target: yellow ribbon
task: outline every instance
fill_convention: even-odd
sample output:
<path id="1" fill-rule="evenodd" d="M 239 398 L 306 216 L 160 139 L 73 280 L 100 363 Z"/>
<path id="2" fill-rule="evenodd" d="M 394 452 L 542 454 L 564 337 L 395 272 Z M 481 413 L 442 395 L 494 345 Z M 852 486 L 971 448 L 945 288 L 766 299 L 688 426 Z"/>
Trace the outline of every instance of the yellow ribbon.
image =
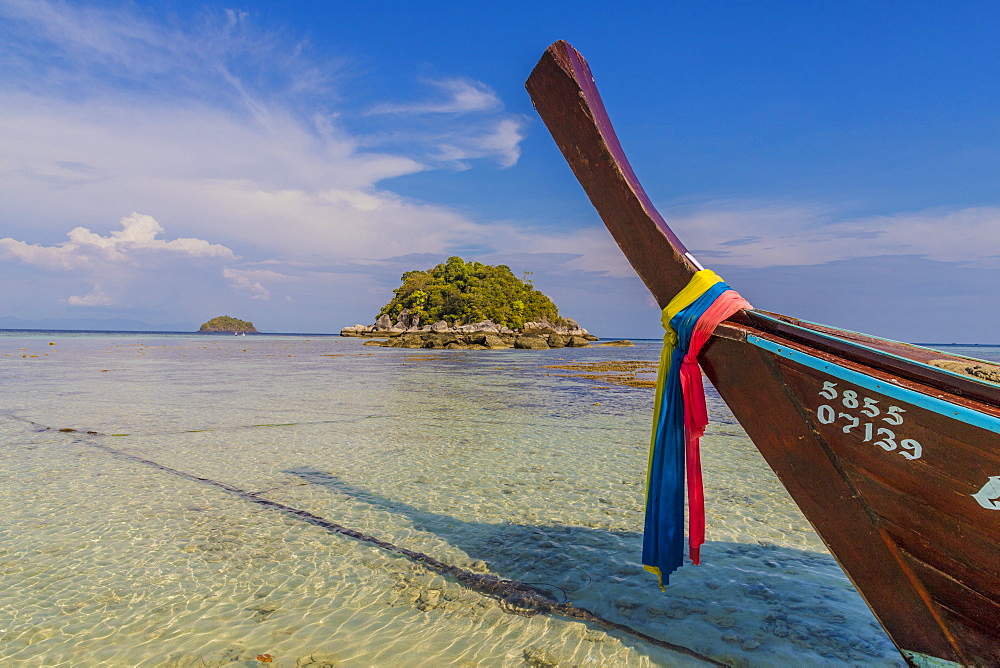
<path id="1" fill-rule="evenodd" d="M 713 271 L 705 269 L 695 273 L 685 287 L 675 295 L 662 312 L 662 323 L 665 331 L 657 379 L 654 410 L 654 416 L 648 462 L 646 494 L 649 498 L 649 481 L 651 477 L 651 471 L 665 383 L 671 366 L 673 351 L 677 344 L 677 333 L 670 324 L 671 320 L 681 311 L 689 306 L 712 287 L 723 280 Z M 660 586 L 663 591 L 662 575 L 658 567 L 645 565 L 645 570 L 655 574 L 660 580 Z"/>
<path id="2" fill-rule="evenodd" d="M 711 270 L 703 269 L 694 274 L 687 285 L 679 292 L 673 298 L 663 310 L 662 315 L 662 323 L 665 331 L 657 379 L 654 410 L 654 416 L 647 474 L 647 496 L 653 453 L 655 445 L 657 429 L 659 422 L 664 385 L 670 368 L 673 350 L 677 343 L 677 333 L 670 325 L 671 320 L 681 311 L 690 305 L 713 286 L 724 280 Z"/>

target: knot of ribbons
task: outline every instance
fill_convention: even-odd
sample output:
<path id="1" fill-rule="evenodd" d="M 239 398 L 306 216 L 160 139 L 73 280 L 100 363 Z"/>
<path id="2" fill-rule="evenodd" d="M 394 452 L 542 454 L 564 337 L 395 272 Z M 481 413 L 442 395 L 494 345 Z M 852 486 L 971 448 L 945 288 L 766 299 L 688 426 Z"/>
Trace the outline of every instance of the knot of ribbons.
<path id="1" fill-rule="evenodd" d="M 679 292 L 663 310 L 664 344 L 659 367 L 647 480 L 646 510 L 642 561 L 646 569 L 659 577 L 661 588 L 667 583 L 669 575 L 684 563 L 684 499 L 686 478 L 689 522 L 689 554 L 693 563 L 700 564 L 700 547 L 704 543 L 705 517 L 699 441 L 708 423 L 702 376 L 697 357 L 718 324 L 741 309 L 752 309 L 751 305 L 711 270 L 701 270 L 694 274 L 686 287 Z"/>

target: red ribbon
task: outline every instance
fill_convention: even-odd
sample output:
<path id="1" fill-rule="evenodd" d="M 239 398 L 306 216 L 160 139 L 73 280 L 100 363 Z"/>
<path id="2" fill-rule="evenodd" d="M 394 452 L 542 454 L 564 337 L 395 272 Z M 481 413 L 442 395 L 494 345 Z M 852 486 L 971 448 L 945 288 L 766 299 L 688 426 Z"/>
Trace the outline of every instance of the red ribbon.
<path id="1" fill-rule="evenodd" d="M 741 309 L 752 309 L 751 305 L 734 290 L 726 290 L 706 309 L 694 326 L 688 349 L 681 366 L 680 376 L 685 409 L 686 464 L 689 516 L 689 554 L 694 564 L 700 564 L 700 548 L 705 540 L 705 521 L 704 494 L 701 467 L 699 438 L 703 436 L 708 422 L 708 416 L 701 370 L 698 363 L 697 356 L 714 331 L 718 324 Z"/>

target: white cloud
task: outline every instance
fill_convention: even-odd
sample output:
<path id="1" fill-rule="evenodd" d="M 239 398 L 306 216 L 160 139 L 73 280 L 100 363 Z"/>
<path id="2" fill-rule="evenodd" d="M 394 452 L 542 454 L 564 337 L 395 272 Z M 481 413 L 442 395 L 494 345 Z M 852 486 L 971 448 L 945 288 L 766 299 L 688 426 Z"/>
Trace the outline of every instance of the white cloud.
<path id="1" fill-rule="evenodd" d="M 269 292 L 258 281 L 281 276 L 274 272 L 246 272 L 224 265 L 239 259 L 228 247 L 196 238 L 159 239 L 164 229 L 153 216 L 134 213 L 120 219 L 121 228 L 103 236 L 83 227 L 75 227 L 66 234 L 68 240 L 49 246 L 24 242 L 8 237 L 0 239 L 0 261 L 8 260 L 26 267 L 25 271 L 32 271 L 40 295 L 46 292 L 72 307 L 132 308 L 183 300 L 198 290 L 214 290 L 224 277 L 235 287 L 249 290 L 255 297 L 268 298 Z M 65 294 L 78 290 L 80 283 L 90 285 L 90 290 L 84 294 Z"/>
<path id="2" fill-rule="evenodd" d="M 670 224 L 693 252 L 701 255 L 706 267 L 713 264 L 759 267 L 790 265 L 816 265 L 839 260 L 892 255 L 910 255 L 942 262 L 979 262 L 987 258 L 1000 258 L 1000 207 L 983 207 L 948 210 L 935 209 L 872 217 L 840 218 L 833 209 L 807 206 L 763 206 L 753 203 L 722 202 L 704 205 L 696 211 L 677 212 L 669 218 Z"/>
<path id="3" fill-rule="evenodd" d="M 0 4 L 0 13 L 10 20 L 21 22 L 42 32 L 47 40 L 61 51 L 69 53 L 84 53 L 95 59 L 109 57 L 121 63 L 146 67 L 150 64 L 148 59 L 131 60 L 127 55 L 135 43 L 163 48 L 172 41 L 168 36 L 146 24 L 130 20 L 126 14 L 103 12 L 97 9 L 50 2 L 26 0 L 3 0 Z"/>
<path id="4" fill-rule="evenodd" d="M 425 80 L 443 94 L 437 99 L 402 104 L 388 103 L 377 105 L 367 113 L 373 116 L 392 115 L 398 129 L 392 136 L 393 140 L 400 140 L 400 134 L 407 136 L 412 144 L 428 146 L 430 161 L 460 169 L 470 169 L 468 161 L 475 159 L 494 159 L 503 167 L 514 166 L 520 157 L 520 144 L 524 138 L 524 119 L 517 115 L 504 112 L 502 102 L 494 91 L 484 83 L 463 79 Z M 439 119 L 425 117 L 446 114 L 449 123 L 443 125 Z"/>
<path id="5" fill-rule="evenodd" d="M 508 167 L 518 160 L 522 120 L 504 112 L 496 93 L 481 83 L 457 79 L 433 82 L 445 97 L 425 108 L 475 117 L 457 124 L 453 120 L 403 130 L 406 137 L 380 141 L 395 150 L 373 151 L 370 140 L 349 135 L 337 124 L 342 112 L 330 109 L 329 83 L 295 73 L 319 70 L 319 63 L 309 61 L 300 45 L 253 32 L 247 16 L 229 11 L 214 28 L 211 24 L 188 29 L 159 25 L 126 10 L 100 9 L 46 2 L 26 3 L 0 0 L 0 10 L 18 21 L 18 39 L 63 53 L 57 63 L 21 58 L 18 70 L 32 74 L 12 82 L 0 77 L 0 200 L 6 204 L 0 223 L 51 235 L 63 233 L 65 222 L 81 214 L 97 220 L 118 216 L 124 207 L 153 211 L 184 238 L 210 238 L 256 260 L 335 262 L 413 252 L 440 252 L 477 234 L 478 225 L 448 207 L 403 199 L 380 185 L 384 180 L 429 169 L 429 164 L 468 167 L 468 160 L 489 159 Z M 71 249 L 49 246 L 48 250 L 10 239 L 8 251 L 59 267 L 72 260 Z M 109 244 L 115 250 L 117 237 L 100 242 L 84 237 L 69 243 Z M 239 72 L 239 57 L 247 54 L 256 70 Z M 449 158 L 434 157 L 445 145 L 452 150 Z M 260 84 L 266 80 L 283 82 L 277 89 Z M 108 62 L 114 63 L 116 76 L 108 76 Z"/>
<path id="6" fill-rule="evenodd" d="M 67 303 L 72 306 L 107 306 L 111 305 L 112 301 L 103 291 L 99 285 L 95 284 L 91 292 L 83 296 L 79 296 L 75 295 L 71 296 L 67 299 Z"/>
<path id="7" fill-rule="evenodd" d="M 372 108 L 369 113 L 374 115 L 385 114 L 464 114 L 472 112 L 482 112 L 500 110 L 503 105 L 496 93 L 490 87 L 483 83 L 466 79 L 443 79 L 441 80 L 426 80 L 425 83 L 437 89 L 443 94 L 443 98 L 409 103 L 383 103 Z"/>
<path id="8" fill-rule="evenodd" d="M 480 134 L 464 137 L 459 141 L 451 137 L 448 142 L 439 144 L 437 153 L 433 157 L 437 160 L 448 163 L 452 163 L 463 169 L 470 167 L 466 161 L 476 158 L 493 157 L 504 167 L 512 167 L 520 158 L 520 142 L 524 139 L 523 122 L 519 119 L 507 118 L 499 121 L 491 128 Z"/>
<path id="9" fill-rule="evenodd" d="M 475 259 L 517 257 L 523 268 L 572 281 L 576 276 L 634 285 L 634 273 L 606 230 L 596 225 L 565 233 L 507 221 L 484 224 L 453 208 L 402 197 L 392 191 L 389 179 L 441 168 L 474 168 L 478 159 L 509 167 L 518 162 L 527 119 L 505 111 L 497 92 L 483 83 L 461 78 L 428 81 L 434 93 L 420 100 L 352 109 L 342 63 L 319 62 L 304 43 L 255 31 L 252 18 L 237 10 L 220 12 L 215 23 L 154 22 L 136 10 L 41 1 L 0 0 L 0 37 L 13 47 L 0 50 L 0 203 L 0 254 L 46 289 L 49 300 L 84 309 L 131 307 L 181 308 L 202 298 L 276 308 L 291 298 L 304 310 L 333 294 L 339 308 L 384 301 L 391 257 L 414 255 L 442 260 L 459 249 L 476 249 Z M 670 223 L 706 266 L 808 265 L 868 256 L 908 254 L 951 263 L 1000 254 L 1000 211 L 991 208 L 915 212 L 879 218 L 849 219 L 830 207 L 721 202 L 671 212 Z M 119 230 L 107 233 L 85 221 L 111 221 L 133 209 L 155 214 L 126 216 Z M 348 132 L 353 123 L 374 125 L 366 134 Z"/>
<path id="10" fill-rule="evenodd" d="M 135 262 L 134 251 L 141 250 L 170 253 L 192 257 L 215 257 L 231 260 L 237 259 L 234 253 L 227 247 L 194 238 L 181 238 L 168 241 L 156 238 L 164 229 L 152 216 L 134 213 L 120 220 L 121 230 L 113 231 L 106 238 L 83 227 L 73 228 L 67 235 L 69 240 L 52 246 L 44 246 L 16 240 L 9 237 L 0 239 L 0 256 L 15 259 L 25 263 L 49 269 L 71 270 L 95 265 L 100 261 L 117 262 Z"/>

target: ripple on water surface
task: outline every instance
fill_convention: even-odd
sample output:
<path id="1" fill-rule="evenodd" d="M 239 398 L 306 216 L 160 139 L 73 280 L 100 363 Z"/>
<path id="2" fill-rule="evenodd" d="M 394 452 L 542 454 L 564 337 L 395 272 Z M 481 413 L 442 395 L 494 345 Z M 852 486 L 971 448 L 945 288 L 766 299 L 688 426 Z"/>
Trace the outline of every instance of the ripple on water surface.
<path id="1" fill-rule="evenodd" d="M 9 511 L 0 525 L 0 663 L 7 665 L 263 665 L 258 656 L 275 666 L 368 665 L 625 666 L 702 664 L 626 634 L 549 614 L 519 614 L 517 601 L 500 602 L 408 559 L 248 500 L 232 490 L 255 494 L 471 572 L 527 582 L 554 598 L 732 665 L 900 665 L 899 657 L 861 600 L 714 392 L 708 390 L 712 423 L 703 442 L 709 541 L 703 549 L 703 566 L 681 568 L 663 593 L 640 565 L 644 485 L 652 391 L 578 372 L 582 365 L 616 365 L 641 375 L 658 356 L 658 346 L 537 351 L 432 352 L 363 348 L 357 340 L 291 337 L 87 336 L 59 338 L 0 337 L 4 415 L 0 423 L 0 501 Z M 228 490 L 177 473 L 228 484 Z"/>

